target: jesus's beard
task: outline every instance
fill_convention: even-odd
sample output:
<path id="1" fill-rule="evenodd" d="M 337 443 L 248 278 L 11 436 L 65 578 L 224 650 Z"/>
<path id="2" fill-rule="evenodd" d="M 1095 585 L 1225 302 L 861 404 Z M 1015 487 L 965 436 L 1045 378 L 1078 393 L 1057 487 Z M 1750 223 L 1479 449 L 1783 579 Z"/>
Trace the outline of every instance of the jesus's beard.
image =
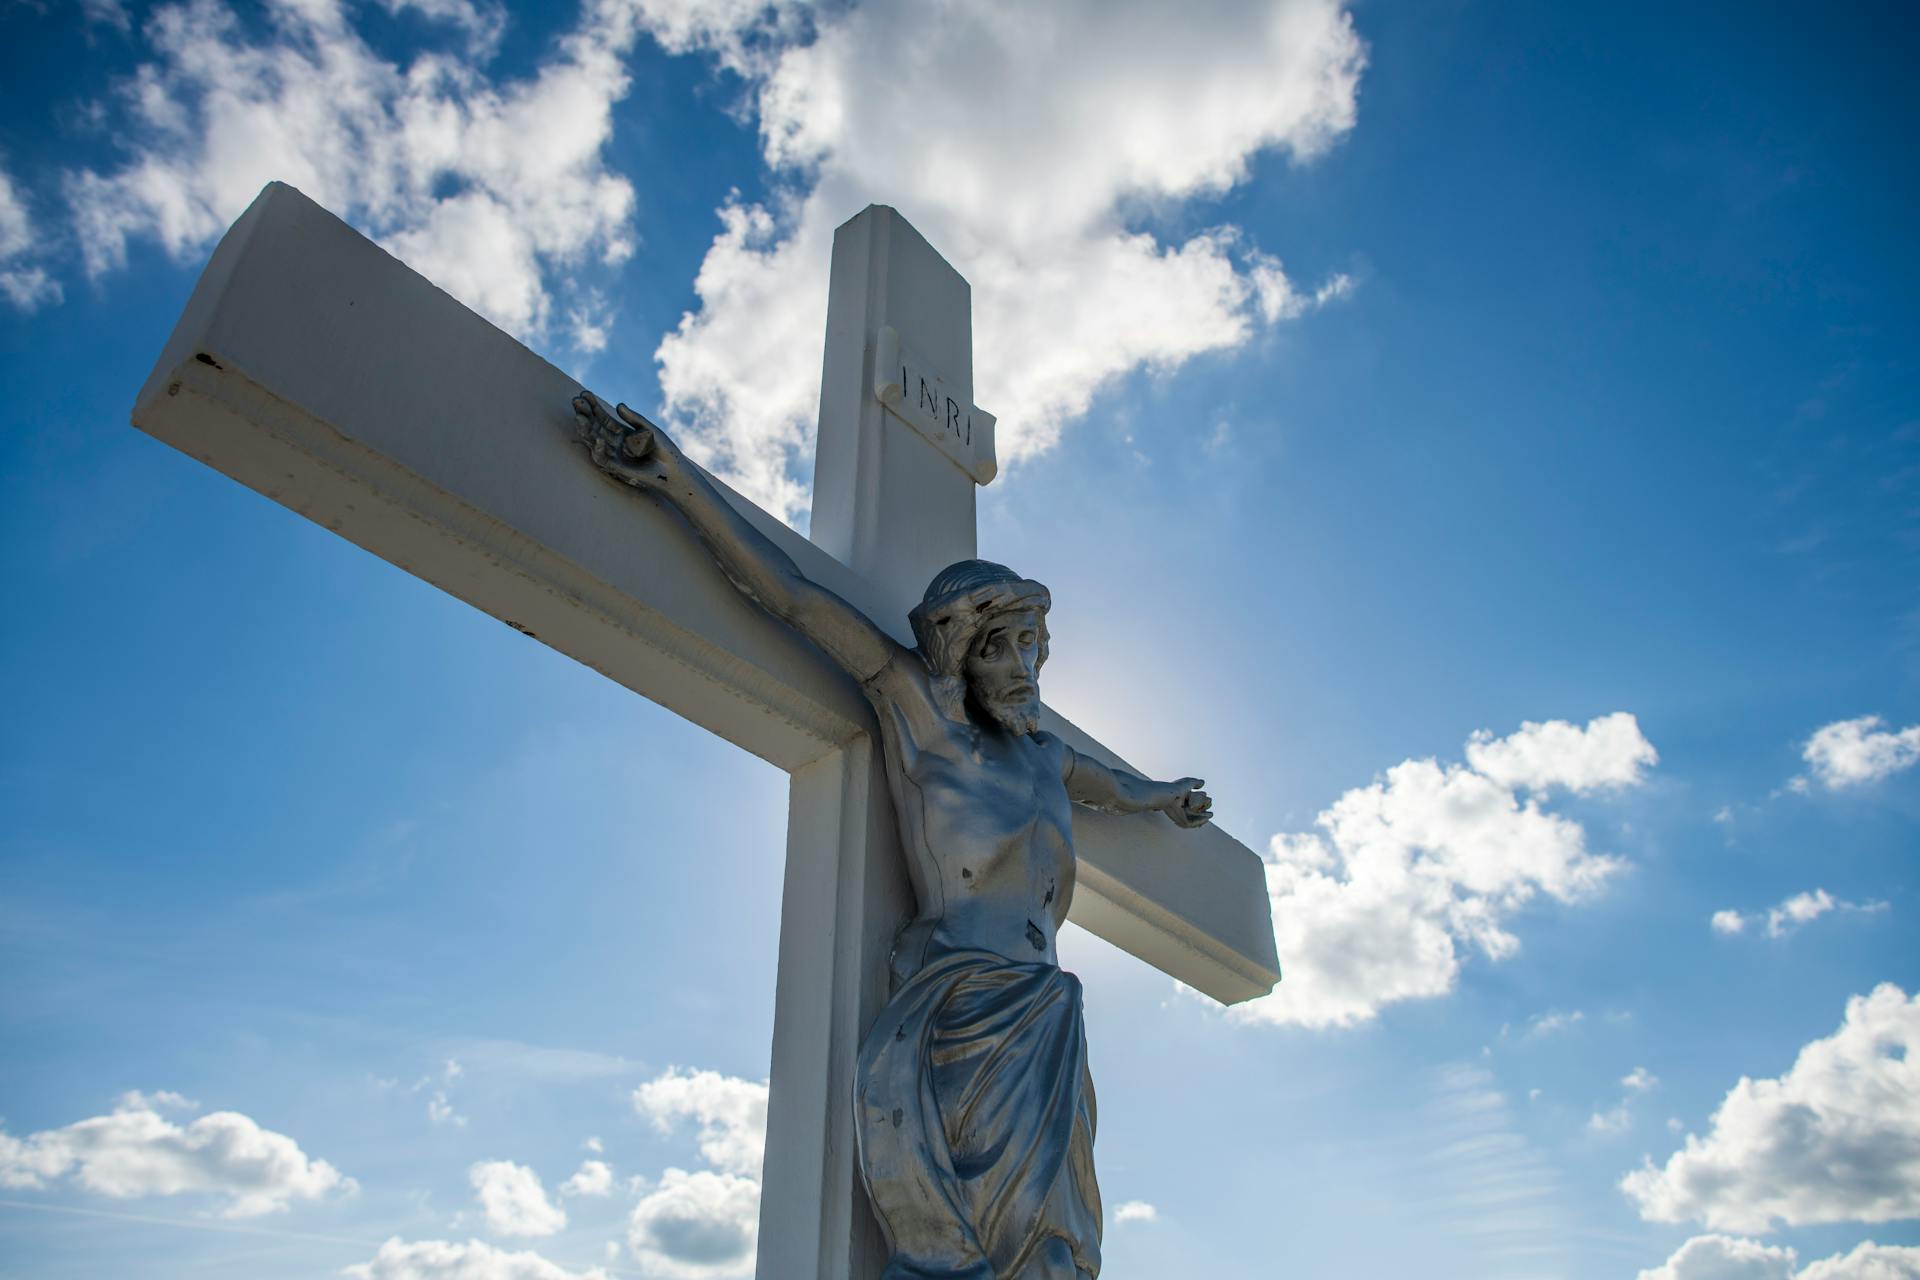
<path id="1" fill-rule="evenodd" d="M 1038 700 L 1024 697 L 1013 701 L 988 703 L 985 708 L 994 722 L 1009 733 L 1018 736 L 1030 736 L 1038 731 Z"/>

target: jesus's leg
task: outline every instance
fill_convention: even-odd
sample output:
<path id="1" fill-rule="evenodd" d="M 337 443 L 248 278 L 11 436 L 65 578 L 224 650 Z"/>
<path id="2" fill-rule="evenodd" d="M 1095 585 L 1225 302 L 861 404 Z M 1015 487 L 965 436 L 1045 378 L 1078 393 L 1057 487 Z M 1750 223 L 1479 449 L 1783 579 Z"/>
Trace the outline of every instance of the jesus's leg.
<path id="1" fill-rule="evenodd" d="M 1042 1243 L 1025 1265 L 1008 1280 L 1083 1280 L 1090 1274 L 1076 1267 L 1072 1249 L 1068 1242 L 1058 1237 L 1051 1237 Z"/>

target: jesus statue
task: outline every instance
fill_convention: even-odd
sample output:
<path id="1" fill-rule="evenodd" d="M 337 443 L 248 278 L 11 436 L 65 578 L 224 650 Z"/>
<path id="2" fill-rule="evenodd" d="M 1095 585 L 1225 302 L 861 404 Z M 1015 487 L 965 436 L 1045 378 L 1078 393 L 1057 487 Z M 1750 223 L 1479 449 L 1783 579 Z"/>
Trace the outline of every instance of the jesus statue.
<path id="1" fill-rule="evenodd" d="M 877 716 L 887 778 L 918 911 L 897 935 L 891 958 L 892 996 L 860 1048 L 854 1099 L 861 1174 L 892 1254 L 882 1280 L 1091 1280 L 1099 1274 L 1102 1209 L 1091 1155 L 1097 1114 L 1086 1052 L 1080 983 L 1058 967 L 1055 943 L 1076 883 L 1070 805 L 1116 813 L 1162 812 L 1184 828 L 1208 822 L 1211 802 L 1198 778 L 1152 782 L 1078 753 L 1039 727 L 1038 674 L 1048 655 L 1048 589 L 998 564 L 968 559 L 940 571 L 908 617 L 918 646 L 907 650 L 848 601 L 803 576 L 793 561 L 732 508 L 661 430 L 623 404 L 613 412 L 584 392 L 572 401 L 582 439 L 600 470 L 677 507 L 737 589 L 811 640 L 856 680 Z"/>

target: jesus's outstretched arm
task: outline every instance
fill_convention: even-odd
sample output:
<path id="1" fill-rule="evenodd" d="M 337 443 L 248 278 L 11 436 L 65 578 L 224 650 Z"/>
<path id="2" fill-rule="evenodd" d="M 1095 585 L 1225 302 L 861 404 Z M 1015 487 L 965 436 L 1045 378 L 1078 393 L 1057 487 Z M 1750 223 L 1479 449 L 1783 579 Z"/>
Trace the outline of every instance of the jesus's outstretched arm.
<path id="1" fill-rule="evenodd" d="M 617 407 L 617 422 L 593 396 L 583 393 L 572 400 L 582 439 L 602 471 L 634 487 L 655 492 L 681 511 L 729 579 L 747 596 L 812 640 L 856 679 L 865 682 L 884 668 L 901 646 L 872 623 L 857 607 L 805 577 L 791 558 L 738 513 L 660 429 L 623 404 Z"/>
<path id="2" fill-rule="evenodd" d="M 1170 782 L 1154 782 L 1069 749 L 1066 753 L 1063 779 L 1070 798 L 1077 803 L 1108 813 L 1123 814 L 1151 811 L 1165 812 L 1179 826 L 1191 828 L 1203 825 L 1212 817 L 1210 797 L 1203 791 L 1204 781 L 1189 777 Z"/>

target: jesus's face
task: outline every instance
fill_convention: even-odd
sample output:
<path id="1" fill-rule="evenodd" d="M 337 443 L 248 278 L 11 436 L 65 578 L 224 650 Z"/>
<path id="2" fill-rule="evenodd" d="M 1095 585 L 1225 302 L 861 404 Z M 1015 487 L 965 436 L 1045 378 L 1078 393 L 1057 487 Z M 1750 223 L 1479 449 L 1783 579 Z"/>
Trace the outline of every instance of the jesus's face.
<path id="1" fill-rule="evenodd" d="M 1002 613 L 990 619 L 975 637 L 963 667 L 971 700 L 996 723 L 1014 734 L 1031 734 L 1037 729 L 1040 704 L 1037 677 L 1044 655 L 1044 621 L 1039 610 L 1027 609 Z"/>

